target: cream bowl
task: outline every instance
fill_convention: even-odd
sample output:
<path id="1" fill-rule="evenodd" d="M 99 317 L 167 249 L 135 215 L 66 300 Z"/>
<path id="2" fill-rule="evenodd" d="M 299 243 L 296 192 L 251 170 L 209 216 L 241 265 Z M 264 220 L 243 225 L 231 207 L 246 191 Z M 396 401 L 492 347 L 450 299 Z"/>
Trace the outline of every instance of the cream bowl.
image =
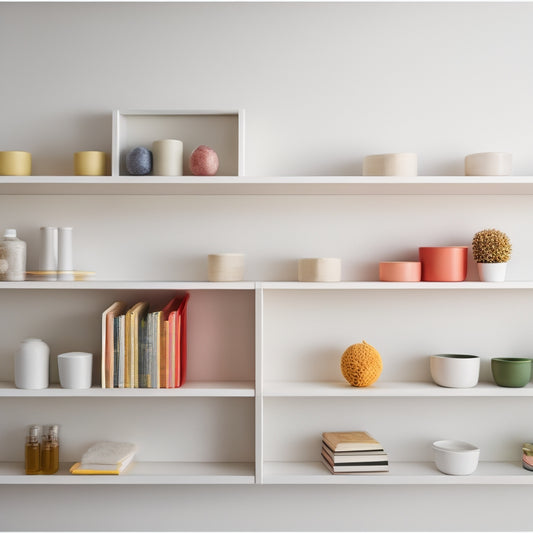
<path id="1" fill-rule="evenodd" d="M 470 475 L 476 470 L 479 461 L 480 449 L 476 446 L 467 442 L 452 440 L 441 440 L 433 443 L 433 453 L 436 466 L 442 473 L 450 475 Z"/>
<path id="2" fill-rule="evenodd" d="M 453 388 L 470 388 L 476 386 L 479 380 L 480 364 L 480 359 L 478 356 L 465 354 L 438 354 L 430 356 L 430 372 L 433 380 L 438 386 Z"/>
<path id="3" fill-rule="evenodd" d="M 512 154 L 503 152 L 486 152 L 467 155 L 465 158 L 465 176 L 507 176 L 512 174 Z"/>

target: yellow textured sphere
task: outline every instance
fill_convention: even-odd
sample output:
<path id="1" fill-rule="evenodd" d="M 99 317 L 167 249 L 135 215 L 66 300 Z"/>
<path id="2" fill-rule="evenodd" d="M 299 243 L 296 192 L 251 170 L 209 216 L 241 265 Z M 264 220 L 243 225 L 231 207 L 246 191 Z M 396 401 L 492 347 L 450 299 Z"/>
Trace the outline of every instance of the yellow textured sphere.
<path id="1" fill-rule="evenodd" d="M 379 377 L 382 371 L 383 366 L 381 357 L 378 351 L 372 346 L 363 341 L 362 343 L 355 344 L 348 347 L 343 354 L 341 360 L 341 370 L 344 377 L 352 386 L 359 387 L 366 387 L 372 385 Z"/>

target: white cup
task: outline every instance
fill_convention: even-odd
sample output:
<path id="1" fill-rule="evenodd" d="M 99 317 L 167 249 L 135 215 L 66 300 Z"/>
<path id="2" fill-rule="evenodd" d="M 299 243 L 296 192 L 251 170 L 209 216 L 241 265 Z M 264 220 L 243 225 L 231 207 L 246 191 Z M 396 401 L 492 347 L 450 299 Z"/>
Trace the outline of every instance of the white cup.
<path id="1" fill-rule="evenodd" d="M 15 387 L 23 389 L 43 389 L 48 387 L 49 383 L 49 346 L 40 339 L 30 338 L 21 342 L 20 347 L 15 356 L 15 370 L 14 374 Z"/>
<path id="2" fill-rule="evenodd" d="M 166 139 L 154 141 L 152 145 L 153 161 L 153 175 L 162 176 L 179 176 L 183 175 L 183 145 L 182 141 L 173 139 Z"/>
<path id="3" fill-rule="evenodd" d="M 241 253 L 224 253 L 222 254 L 212 254 L 208 255 L 208 281 L 217 282 L 224 282 L 239 281 L 243 280 L 244 274 L 245 255 Z"/>
<path id="4" fill-rule="evenodd" d="M 92 382 L 92 353 L 82 352 L 69 352 L 58 355 L 58 366 L 60 383 L 63 388 L 72 389 L 90 389 Z"/>

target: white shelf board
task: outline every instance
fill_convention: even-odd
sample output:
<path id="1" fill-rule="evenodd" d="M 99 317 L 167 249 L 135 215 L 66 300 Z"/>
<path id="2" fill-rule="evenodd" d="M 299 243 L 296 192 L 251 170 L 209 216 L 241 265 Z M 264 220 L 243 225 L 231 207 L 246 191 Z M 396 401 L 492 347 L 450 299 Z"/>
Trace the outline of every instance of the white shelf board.
<path id="1" fill-rule="evenodd" d="M 263 483 L 268 484 L 353 484 L 378 485 L 533 485 L 533 472 L 528 472 L 517 462 L 480 462 L 477 469 L 473 474 L 465 476 L 456 476 L 441 474 L 432 462 L 421 462 L 390 463 L 388 472 L 357 474 L 331 474 L 321 462 L 265 462 Z"/>
<path id="2" fill-rule="evenodd" d="M 353 387 L 346 382 L 267 382 L 263 383 L 263 393 L 265 397 L 346 397 L 350 398 L 371 397 L 499 397 L 533 397 L 533 384 L 518 388 L 502 387 L 492 383 L 480 382 L 477 386 L 470 388 L 451 388 L 441 387 L 431 382 L 377 382 L 373 385 L 368 387 Z"/>
<path id="3" fill-rule="evenodd" d="M 378 290 L 514 290 L 533 289 L 533 281 L 522 281 L 488 282 L 473 281 L 455 282 L 392 282 L 370 281 L 314 282 L 283 281 L 269 282 L 258 282 L 258 287 L 267 290 Z"/>
<path id="4" fill-rule="evenodd" d="M 2 462 L 0 466 L 0 484 L 48 485 L 55 484 L 59 485 L 70 484 L 82 485 L 95 484 L 118 484 L 122 485 L 147 484 L 250 484 L 255 483 L 254 463 L 210 462 L 135 462 L 123 473 L 119 475 L 74 475 L 69 473 L 68 469 L 73 463 L 61 464 L 59 471 L 53 475 L 24 475 L 24 463 L 20 462 L 12 463 Z"/>
<path id="5" fill-rule="evenodd" d="M 120 194 L 127 195 L 301 195 L 403 195 L 440 195 L 444 194 L 457 195 L 526 195 L 533 194 L 533 176 L 428 176 L 406 177 L 342 176 L 251 177 L 239 176 L 183 176 L 175 177 L 153 176 L 0 176 L 0 194 L 64 195 L 83 194 L 106 195 Z"/>
<path id="6" fill-rule="evenodd" d="M 180 290 L 184 291 L 205 290 L 254 290 L 256 286 L 254 281 L 231 282 L 185 281 L 130 281 L 108 280 L 94 280 L 90 281 L 18 281 L 0 282 L 0 289 L 35 289 L 58 290 L 63 289 L 98 290 Z"/>
<path id="7" fill-rule="evenodd" d="M 156 398 L 175 397 L 255 397 L 255 391 L 253 382 L 187 382 L 181 388 L 165 389 L 125 388 L 107 388 L 93 387 L 89 389 L 65 389 L 56 384 L 45 389 L 33 390 L 15 388 L 12 382 L 0 382 L 0 397 L 85 397 L 90 398 L 109 397 Z"/>

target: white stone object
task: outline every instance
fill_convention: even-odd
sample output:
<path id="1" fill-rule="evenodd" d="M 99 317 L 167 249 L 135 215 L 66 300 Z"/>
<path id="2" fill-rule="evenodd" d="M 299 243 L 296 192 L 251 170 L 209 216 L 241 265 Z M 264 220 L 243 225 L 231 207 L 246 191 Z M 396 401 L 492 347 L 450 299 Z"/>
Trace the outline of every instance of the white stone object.
<path id="1" fill-rule="evenodd" d="M 390 153 L 388 154 L 378 154 L 366 156 L 363 161 L 363 176 L 401 176 L 406 177 L 417 176 L 417 153 Z"/>
<path id="2" fill-rule="evenodd" d="M 22 389 L 43 389 L 48 387 L 49 383 L 49 357 L 50 351 L 48 345 L 40 339 L 30 338 L 21 342 L 19 349 L 15 355 L 14 368 L 14 379 L 16 387 Z"/>
<path id="3" fill-rule="evenodd" d="M 478 153 L 467 155 L 465 158 L 465 176 L 507 176 L 512 174 L 512 154 L 504 152 L 486 152 L 484 153 Z"/>
<path id="4" fill-rule="evenodd" d="M 222 253 L 220 254 L 212 254 L 208 255 L 208 281 L 219 282 L 238 281 L 242 281 L 244 277 L 245 259 L 245 255 L 241 253 Z"/>
<path id="5" fill-rule="evenodd" d="M 6 229 L 3 240 L 0 244 L 3 250 L 3 257 L 7 262 L 7 268 L 0 275 L 0 280 L 15 281 L 24 281 L 26 274 L 26 243 L 23 241 L 17 238 L 17 234 L 15 229 Z"/>
<path id="6" fill-rule="evenodd" d="M 303 282 L 337 282 L 341 280 L 341 258 L 303 258 L 298 261 L 298 281 Z"/>

